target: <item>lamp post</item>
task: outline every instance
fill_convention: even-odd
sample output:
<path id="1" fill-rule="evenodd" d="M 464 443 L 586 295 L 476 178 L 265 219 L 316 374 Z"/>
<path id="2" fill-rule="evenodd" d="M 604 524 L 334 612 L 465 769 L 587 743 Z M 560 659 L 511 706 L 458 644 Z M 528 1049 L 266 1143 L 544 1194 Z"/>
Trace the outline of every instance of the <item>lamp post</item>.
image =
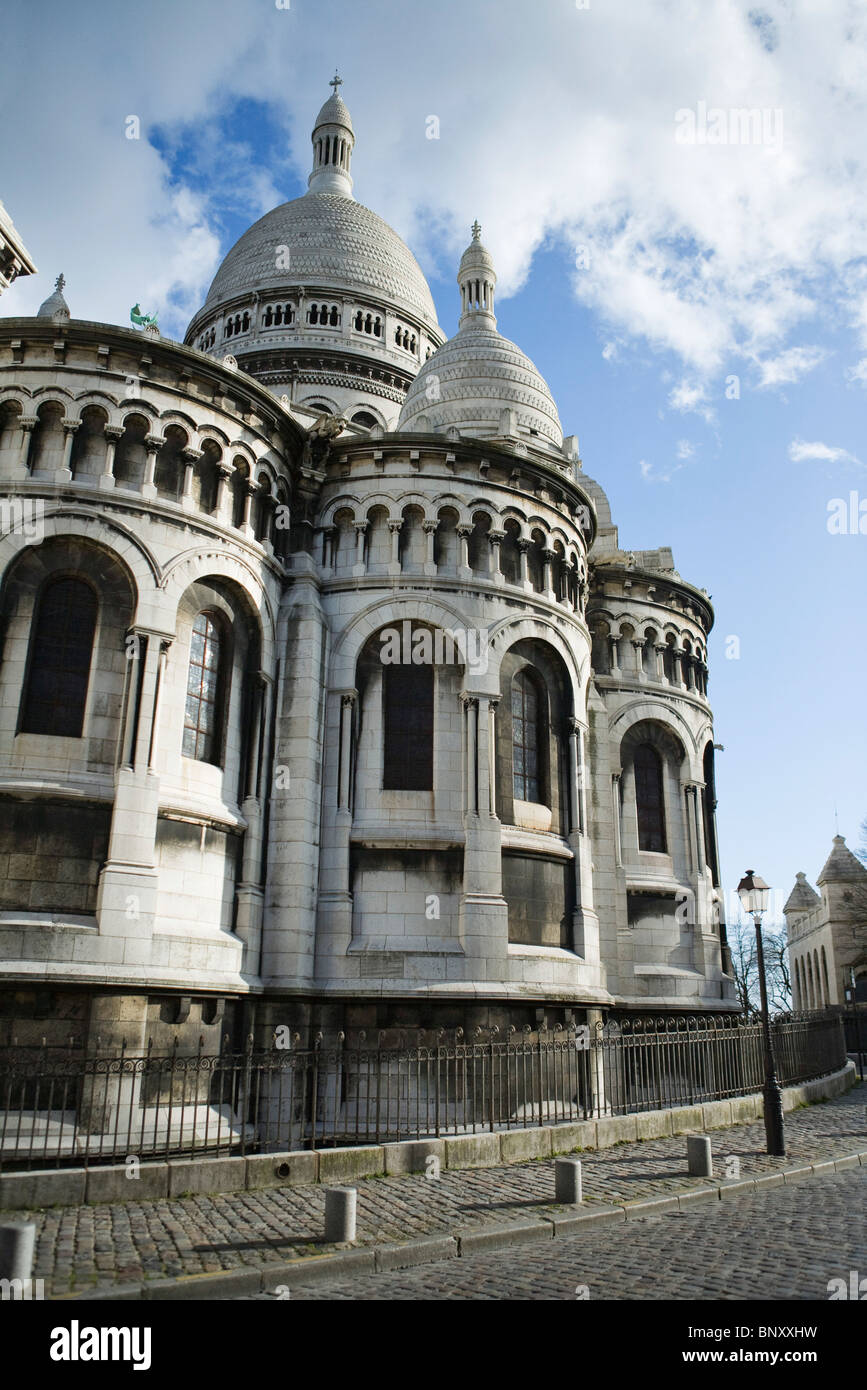
<path id="1" fill-rule="evenodd" d="M 768 1154 L 782 1156 L 786 1154 L 784 1134 L 782 1096 L 776 1074 L 771 1037 L 761 922 L 762 917 L 768 906 L 769 886 L 749 868 L 738 886 L 738 894 L 745 912 L 752 916 L 755 923 L 764 1047 L 765 1079 L 763 1088 L 764 1114 Z"/>

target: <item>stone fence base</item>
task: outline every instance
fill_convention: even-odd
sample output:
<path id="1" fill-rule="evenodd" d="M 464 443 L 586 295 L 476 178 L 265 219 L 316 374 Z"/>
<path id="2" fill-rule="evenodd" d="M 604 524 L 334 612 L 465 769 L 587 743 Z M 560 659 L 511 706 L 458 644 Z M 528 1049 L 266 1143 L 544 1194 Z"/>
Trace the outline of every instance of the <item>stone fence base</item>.
<path id="1" fill-rule="evenodd" d="M 620 1143 L 712 1130 L 751 1122 L 764 1116 L 761 1093 L 687 1106 L 563 1124 L 355 1147 L 237 1157 L 201 1158 L 5 1174 L 0 1177 L 0 1209 L 31 1209 L 54 1205 L 95 1204 L 312 1184 L 342 1184 L 366 1177 L 430 1172 L 435 1168 L 462 1169 L 553 1157 L 558 1154 L 605 1148 Z M 783 1089 L 784 1111 L 843 1094 L 857 1082 L 856 1065 L 850 1060 L 844 1068 L 827 1076 Z"/>

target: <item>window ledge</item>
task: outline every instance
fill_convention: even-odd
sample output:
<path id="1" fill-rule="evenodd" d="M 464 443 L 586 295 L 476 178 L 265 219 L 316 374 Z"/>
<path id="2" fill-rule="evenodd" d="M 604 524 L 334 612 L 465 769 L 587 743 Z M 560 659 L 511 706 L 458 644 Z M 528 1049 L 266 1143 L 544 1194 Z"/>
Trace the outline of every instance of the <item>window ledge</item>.
<path id="1" fill-rule="evenodd" d="M 573 851 L 562 837 L 556 834 L 531 831 L 518 826 L 510 826 L 503 824 L 501 834 L 501 844 L 504 849 L 521 849 L 548 856 L 570 860 L 574 858 Z"/>

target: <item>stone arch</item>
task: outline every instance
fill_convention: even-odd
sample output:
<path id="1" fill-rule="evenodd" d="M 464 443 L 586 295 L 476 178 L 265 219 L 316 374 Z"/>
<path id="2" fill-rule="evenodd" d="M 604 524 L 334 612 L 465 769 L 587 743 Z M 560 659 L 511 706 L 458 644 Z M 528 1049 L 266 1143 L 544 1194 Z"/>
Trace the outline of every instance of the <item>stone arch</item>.
<path id="1" fill-rule="evenodd" d="M 96 406 L 105 410 L 107 415 L 108 423 L 115 423 L 119 404 L 119 398 L 107 392 L 95 389 L 86 389 L 74 395 L 77 408 L 77 418 L 81 418 L 84 410 L 90 406 Z"/>
<path id="2" fill-rule="evenodd" d="M 182 595 L 190 585 L 208 576 L 233 584 L 245 594 L 248 602 L 259 616 L 262 634 L 262 665 L 265 670 L 273 670 L 276 624 L 274 608 L 271 597 L 253 566 L 239 557 L 208 549 L 193 549 L 175 557 L 164 572 L 161 587 L 169 612 L 176 613 Z"/>
<path id="3" fill-rule="evenodd" d="M 136 602 L 133 623 L 160 627 L 149 610 L 152 597 L 156 594 L 161 578 L 160 568 L 155 557 L 134 530 L 111 518 L 96 518 L 90 510 L 63 507 L 46 511 L 43 523 L 43 540 L 67 538 L 82 540 L 111 553 L 128 572 Z M 0 538 L 0 576 L 5 576 L 20 552 L 29 548 L 39 550 L 22 532 L 11 532 Z M 147 615 L 142 617 L 142 605 L 149 609 Z"/>
<path id="4" fill-rule="evenodd" d="M 353 522 L 361 508 L 361 499 L 355 494 L 343 493 L 329 502 L 321 514 L 316 526 L 324 528 L 334 525 L 334 518 L 337 512 L 348 509 L 352 514 Z"/>
<path id="5" fill-rule="evenodd" d="M 697 781 L 703 781 L 703 744 L 699 756 L 699 743 L 689 723 L 678 711 L 668 704 L 660 703 L 639 697 L 625 705 L 612 717 L 610 724 L 611 737 L 621 743 L 628 729 L 644 719 L 666 725 L 674 736 L 683 744 L 689 757 L 690 767 L 690 777 Z"/>
<path id="6" fill-rule="evenodd" d="M 53 392 L 36 407 L 37 423 L 32 432 L 28 460 L 28 472 L 32 475 L 53 478 L 54 473 L 62 467 L 65 449 L 64 423 L 66 419 L 65 403 L 57 398 Z"/>
<path id="7" fill-rule="evenodd" d="M 552 620 L 543 616 L 515 616 L 509 615 L 488 627 L 489 678 L 493 683 L 490 688 L 498 688 L 500 677 L 500 663 L 504 652 L 520 642 L 532 640 L 546 643 L 553 648 L 564 662 L 571 681 L 572 708 L 577 718 L 584 718 L 587 679 L 590 663 L 564 638 L 562 628 Z"/>
<path id="8" fill-rule="evenodd" d="M 83 478 L 95 482 L 103 472 L 107 449 L 105 429 L 111 419 L 105 401 L 87 401 L 80 406 L 79 427 L 74 436 L 70 465 L 73 479 L 78 481 Z"/>
<path id="9" fill-rule="evenodd" d="M 353 688 L 356 666 L 361 651 L 371 635 L 387 626 L 397 626 L 405 620 L 414 621 L 432 628 L 440 627 L 444 629 L 464 628 L 468 626 L 466 615 L 442 599 L 424 595 L 419 597 L 396 598 L 389 601 L 376 600 L 356 614 L 335 640 L 331 655 L 328 685 L 328 690 L 343 690 Z"/>

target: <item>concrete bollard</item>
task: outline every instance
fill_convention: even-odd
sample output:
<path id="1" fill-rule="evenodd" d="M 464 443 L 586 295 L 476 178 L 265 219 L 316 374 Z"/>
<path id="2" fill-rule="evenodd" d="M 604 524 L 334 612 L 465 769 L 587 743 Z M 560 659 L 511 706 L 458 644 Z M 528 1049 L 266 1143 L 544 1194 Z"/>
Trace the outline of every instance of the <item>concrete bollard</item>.
<path id="1" fill-rule="evenodd" d="M 703 1135 L 696 1135 L 687 1137 L 688 1174 L 696 1176 L 709 1177 L 713 1175 L 713 1169 L 711 1139 Z"/>
<path id="2" fill-rule="evenodd" d="M 582 1202 L 582 1183 L 581 1160 L 565 1157 L 555 1159 L 555 1193 L 557 1202 L 567 1204 L 578 1204 Z"/>
<path id="3" fill-rule="evenodd" d="M 0 1278 L 27 1281 L 31 1280 L 31 1273 L 35 1242 L 35 1225 L 31 1223 L 10 1223 L 0 1225 Z"/>
<path id="4" fill-rule="evenodd" d="M 332 1188 L 325 1191 L 325 1242 L 330 1243 L 353 1242 L 356 1238 L 356 1207 L 357 1191 L 351 1188 Z"/>

